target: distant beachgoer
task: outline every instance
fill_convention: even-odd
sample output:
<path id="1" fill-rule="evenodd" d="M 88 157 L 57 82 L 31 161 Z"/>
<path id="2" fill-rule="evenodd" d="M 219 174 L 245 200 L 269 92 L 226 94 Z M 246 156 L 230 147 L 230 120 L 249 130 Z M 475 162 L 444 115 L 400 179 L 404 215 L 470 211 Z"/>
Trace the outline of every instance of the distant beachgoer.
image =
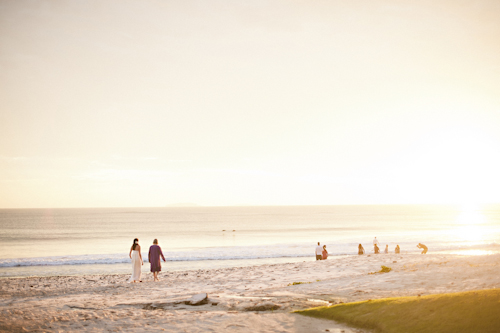
<path id="1" fill-rule="evenodd" d="M 388 254 L 389 252 L 388 245 L 386 245 L 386 247 L 384 251 L 385 254 Z"/>
<path id="2" fill-rule="evenodd" d="M 375 237 L 373 241 L 374 249 L 375 250 L 376 245 L 378 248 L 379 242 L 377 239 L 377 237 Z"/>
<path id="3" fill-rule="evenodd" d="M 141 248 L 139 244 L 139 241 L 136 237 L 133 241 L 133 244 L 130 250 L 129 256 L 132 260 L 132 275 L 129 280 L 129 282 L 142 282 L 141 279 L 141 265 L 143 265 L 143 260 L 141 254 Z"/>
<path id="4" fill-rule="evenodd" d="M 323 245 L 322 256 L 322 260 L 326 260 L 328 256 L 328 253 L 326 249 L 326 245 Z"/>
<path id="5" fill-rule="evenodd" d="M 362 245 L 363 244 L 359 244 L 358 249 L 358 255 L 361 255 L 365 253 L 365 251 Z"/>
<path id="6" fill-rule="evenodd" d="M 380 251 L 379 247 L 375 244 L 374 246 L 374 250 L 375 254 L 379 254 L 380 252 Z"/>
<path id="7" fill-rule="evenodd" d="M 320 242 L 318 242 L 318 246 L 317 246 L 315 251 L 316 255 L 316 260 L 322 260 L 322 253 L 323 249 L 320 244 Z"/>
<path id="8" fill-rule="evenodd" d="M 395 253 L 398 254 L 400 254 L 400 248 L 398 244 L 395 249 Z"/>
<path id="9" fill-rule="evenodd" d="M 158 240 L 154 238 L 153 245 L 149 247 L 148 260 L 150 263 L 151 267 L 150 269 L 153 274 L 154 278 L 154 281 L 159 281 L 158 276 L 158 272 L 162 271 L 161 270 L 161 264 L 160 255 L 163 260 L 165 263 L 165 258 L 162 252 L 161 248 L 158 244 Z"/>
<path id="10" fill-rule="evenodd" d="M 424 250 L 420 253 L 422 254 L 426 254 L 428 250 L 427 246 L 426 246 L 423 244 L 420 243 L 416 246 L 419 248 Z"/>

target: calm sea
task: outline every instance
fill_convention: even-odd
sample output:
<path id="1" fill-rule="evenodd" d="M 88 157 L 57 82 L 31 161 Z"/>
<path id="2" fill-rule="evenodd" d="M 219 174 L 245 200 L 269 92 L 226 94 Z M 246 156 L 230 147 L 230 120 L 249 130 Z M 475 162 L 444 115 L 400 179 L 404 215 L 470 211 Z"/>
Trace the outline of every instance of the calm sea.
<path id="1" fill-rule="evenodd" d="M 337 256 L 356 255 L 358 243 L 362 244 L 369 253 L 373 251 L 372 241 L 376 235 L 383 249 L 387 243 L 391 252 L 398 243 L 404 253 L 419 253 L 416 244 L 420 242 L 428 245 L 429 253 L 442 252 L 453 252 L 465 254 L 483 254 L 500 252 L 500 205 L 474 206 L 402 205 L 349 206 L 281 206 L 259 207 L 107 208 L 65 209 L 0 209 L 0 277 L 128 273 L 130 269 L 129 251 L 134 237 L 139 238 L 143 257 L 147 262 L 147 252 L 154 238 L 158 239 L 167 260 L 163 271 L 198 269 L 313 260 L 316 243 L 326 244 L 332 261 Z M 145 262 L 144 273 L 150 269 Z"/>

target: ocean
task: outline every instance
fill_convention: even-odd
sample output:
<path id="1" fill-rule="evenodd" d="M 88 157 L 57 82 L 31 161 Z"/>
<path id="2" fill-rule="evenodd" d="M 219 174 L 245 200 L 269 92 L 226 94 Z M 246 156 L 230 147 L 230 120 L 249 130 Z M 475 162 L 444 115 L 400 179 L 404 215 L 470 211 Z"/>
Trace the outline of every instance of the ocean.
<path id="1" fill-rule="evenodd" d="M 373 253 L 372 239 L 377 236 L 382 252 L 387 243 L 391 254 L 398 243 L 402 254 L 420 252 L 416 245 L 423 242 L 429 249 L 429 254 L 441 252 L 469 255 L 496 253 L 500 252 L 500 205 L 472 206 L 414 205 L 346 205 L 342 206 L 294 206 L 118 208 L 32 209 L 0 209 L 0 277 L 130 273 L 131 269 L 128 255 L 134 238 L 139 238 L 144 260 L 143 272 L 148 272 L 147 253 L 153 239 L 157 238 L 167 260 L 162 266 L 164 271 L 204 269 L 315 260 L 314 251 L 318 241 L 327 246 L 330 261 L 340 256 L 356 256 L 358 244 L 362 244 L 368 254 Z"/>

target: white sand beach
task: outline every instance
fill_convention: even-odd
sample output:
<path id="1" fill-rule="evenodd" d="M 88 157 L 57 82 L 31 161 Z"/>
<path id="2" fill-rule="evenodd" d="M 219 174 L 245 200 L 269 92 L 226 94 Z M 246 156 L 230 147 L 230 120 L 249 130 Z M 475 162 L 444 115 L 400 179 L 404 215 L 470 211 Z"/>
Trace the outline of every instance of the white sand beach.
<path id="1" fill-rule="evenodd" d="M 152 274 L 143 275 L 143 283 L 126 283 L 130 275 L 102 275 L 18 278 L 0 279 L 0 331 L 26 331 L 73 332 L 82 331 L 105 332 L 121 331 L 130 332 L 137 330 L 179 332 L 363 332 L 335 322 L 310 318 L 290 313 L 294 310 L 323 305 L 377 298 L 455 292 L 500 287 L 500 254 L 476 256 L 462 256 L 450 254 L 429 254 L 425 255 L 409 254 L 382 254 L 333 258 L 323 261 L 316 261 L 312 258 L 299 263 L 177 272 L 168 272 L 168 262 L 164 265 L 159 282 L 153 282 Z M 195 306 L 184 303 L 198 293 L 208 293 L 208 303 Z M 393 268 L 389 273 L 369 274 L 380 270 L 382 265 Z M 305 283 L 293 285 L 294 281 Z"/>

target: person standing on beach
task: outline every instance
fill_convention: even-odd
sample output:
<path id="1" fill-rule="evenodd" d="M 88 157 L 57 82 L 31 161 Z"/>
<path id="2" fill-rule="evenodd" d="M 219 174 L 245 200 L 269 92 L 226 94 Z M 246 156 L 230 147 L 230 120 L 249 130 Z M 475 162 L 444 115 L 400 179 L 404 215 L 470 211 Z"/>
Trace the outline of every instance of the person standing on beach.
<path id="1" fill-rule="evenodd" d="M 386 245 L 386 247 L 384 251 L 385 254 L 388 254 L 389 252 L 388 245 Z"/>
<path id="2" fill-rule="evenodd" d="M 322 260 L 322 253 L 323 249 L 320 244 L 320 242 L 318 242 L 318 246 L 316 248 L 316 252 L 315 250 L 316 256 L 316 260 Z"/>
<path id="3" fill-rule="evenodd" d="M 142 282 L 141 279 L 141 267 L 143 264 L 143 260 L 141 254 L 141 248 L 138 242 L 139 242 L 138 238 L 133 239 L 133 244 L 130 250 L 129 255 L 132 261 L 132 275 L 129 280 L 129 282 Z"/>
<path id="4" fill-rule="evenodd" d="M 365 251 L 363 247 L 362 244 L 359 244 L 358 249 L 358 255 L 362 255 L 366 252 Z"/>
<path id="5" fill-rule="evenodd" d="M 426 246 L 423 244 L 420 243 L 416 246 L 419 248 L 424 250 L 420 253 L 422 254 L 426 254 L 428 250 L 427 246 Z"/>
<path id="6" fill-rule="evenodd" d="M 379 254 L 380 252 L 379 248 L 376 243 L 374 246 L 374 252 L 375 254 Z"/>
<path id="7" fill-rule="evenodd" d="M 398 244 L 395 249 L 395 253 L 398 254 L 400 254 L 400 248 Z"/>
<path id="8" fill-rule="evenodd" d="M 374 249 L 375 251 L 375 248 L 378 248 L 379 242 L 377 239 L 377 237 L 375 237 L 373 241 Z M 377 253 L 377 251 L 374 252 Z"/>
<path id="9" fill-rule="evenodd" d="M 148 259 L 150 263 L 150 269 L 153 274 L 154 278 L 154 282 L 159 281 L 158 274 L 161 270 L 161 264 L 160 255 L 163 260 L 165 263 L 165 258 L 162 252 L 161 248 L 158 244 L 158 240 L 154 238 L 153 243 L 153 245 L 149 247 Z"/>
<path id="10" fill-rule="evenodd" d="M 326 249 L 326 245 L 323 245 L 322 256 L 322 260 L 326 260 L 328 256 L 328 253 Z"/>

